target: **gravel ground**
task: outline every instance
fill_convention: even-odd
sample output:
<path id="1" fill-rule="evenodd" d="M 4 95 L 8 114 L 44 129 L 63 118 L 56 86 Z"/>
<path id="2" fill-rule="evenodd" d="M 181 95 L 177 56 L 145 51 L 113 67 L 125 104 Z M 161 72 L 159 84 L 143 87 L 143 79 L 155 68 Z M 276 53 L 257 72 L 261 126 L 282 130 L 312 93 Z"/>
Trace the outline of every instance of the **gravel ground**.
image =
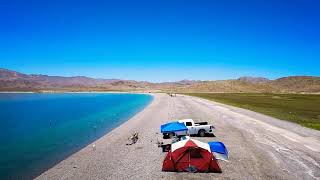
<path id="1" fill-rule="evenodd" d="M 299 125 L 273 118 L 250 111 L 194 97 L 184 96 L 170 97 L 165 94 L 154 94 L 154 100 L 148 107 L 128 121 L 96 141 L 96 150 L 90 145 L 69 157 L 41 175 L 36 179 L 161 179 L 207 179 L 211 178 L 224 179 L 320 179 L 320 131 L 305 128 Z M 165 156 L 157 146 L 157 139 L 162 139 L 159 129 L 160 125 L 173 119 L 181 119 L 184 118 L 192 118 L 196 121 L 207 121 L 216 127 L 215 137 L 194 138 L 204 142 L 213 141 L 223 141 L 229 150 L 229 162 L 219 161 L 223 173 L 219 174 L 211 173 L 170 173 L 161 171 L 162 163 Z M 128 139 L 135 131 L 139 131 L 139 139 L 136 144 L 129 146 L 125 145 Z"/>

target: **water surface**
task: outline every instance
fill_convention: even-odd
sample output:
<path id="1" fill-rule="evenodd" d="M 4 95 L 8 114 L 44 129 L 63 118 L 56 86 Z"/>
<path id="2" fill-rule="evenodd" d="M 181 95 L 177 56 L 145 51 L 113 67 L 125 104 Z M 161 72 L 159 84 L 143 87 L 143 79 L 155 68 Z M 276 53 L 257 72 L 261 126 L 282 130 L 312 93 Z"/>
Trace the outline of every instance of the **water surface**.
<path id="1" fill-rule="evenodd" d="M 131 94 L 74 93 L 58 94 L 30 94 L 0 93 L 0 179 L 29 179 L 33 178 L 91 142 L 102 136 L 128 119 L 141 110 L 152 101 L 152 97 L 147 95 Z"/>

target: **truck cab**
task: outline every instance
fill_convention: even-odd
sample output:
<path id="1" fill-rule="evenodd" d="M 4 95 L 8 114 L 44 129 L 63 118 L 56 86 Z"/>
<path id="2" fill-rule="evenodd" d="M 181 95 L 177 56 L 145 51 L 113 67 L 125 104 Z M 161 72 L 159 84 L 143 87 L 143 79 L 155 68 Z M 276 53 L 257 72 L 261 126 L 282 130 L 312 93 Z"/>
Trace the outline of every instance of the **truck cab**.
<path id="1" fill-rule="evenodd" d="M 183 120 L 179 120 L 178 122 L 186 124 L 185 125 L 188 129 L 188 133 L 191 134 L 197 134 L 195 127 L 195 124 L 193 120 L 191 119 L 187 119 Z"/>

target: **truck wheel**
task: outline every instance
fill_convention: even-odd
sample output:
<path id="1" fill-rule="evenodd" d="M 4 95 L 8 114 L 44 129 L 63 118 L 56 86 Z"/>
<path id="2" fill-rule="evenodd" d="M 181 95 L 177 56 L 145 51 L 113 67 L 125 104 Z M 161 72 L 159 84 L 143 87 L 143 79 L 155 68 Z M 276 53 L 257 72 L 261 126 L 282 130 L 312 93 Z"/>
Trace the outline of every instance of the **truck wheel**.
<path id="1" fill-rule="evenodd" d="M 205 135 L 205 130 L 201 129 L 202 130 L 199 130 L 198 134 L 200 137 L 204 137 Z"/>
<path id="2" fill-rule="evenodd" d="M 169 133 L 169 137 L 170 139 L 174 137 L 176 135 L 173 133 Z"/>

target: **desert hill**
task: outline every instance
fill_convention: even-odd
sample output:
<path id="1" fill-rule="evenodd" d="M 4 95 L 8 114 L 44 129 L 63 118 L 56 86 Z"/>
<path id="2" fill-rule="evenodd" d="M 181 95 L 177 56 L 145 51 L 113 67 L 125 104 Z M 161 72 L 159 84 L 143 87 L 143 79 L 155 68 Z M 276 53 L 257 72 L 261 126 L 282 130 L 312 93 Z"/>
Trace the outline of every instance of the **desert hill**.
<path id="1" fill-rule="evenodd" d="M 184 80 L 176 82 L 153 83 L 142 81 L 111 79 L 96 79 L 83 76 L 68 77 L 40 75 L 31 74 L 29 75 L 10 70 L 0 68 L 0 91 L 154 91 L 177 92 L 215 92 L 238 93 L 244 92 L 257 93 L 320 93 L 320 77 L 308 76 L 293 76 L 280 78 L 275 80 L 271 80 L 261 77 L 241 77 L 237 79 L 229 80 L 206 81 Z"/>

